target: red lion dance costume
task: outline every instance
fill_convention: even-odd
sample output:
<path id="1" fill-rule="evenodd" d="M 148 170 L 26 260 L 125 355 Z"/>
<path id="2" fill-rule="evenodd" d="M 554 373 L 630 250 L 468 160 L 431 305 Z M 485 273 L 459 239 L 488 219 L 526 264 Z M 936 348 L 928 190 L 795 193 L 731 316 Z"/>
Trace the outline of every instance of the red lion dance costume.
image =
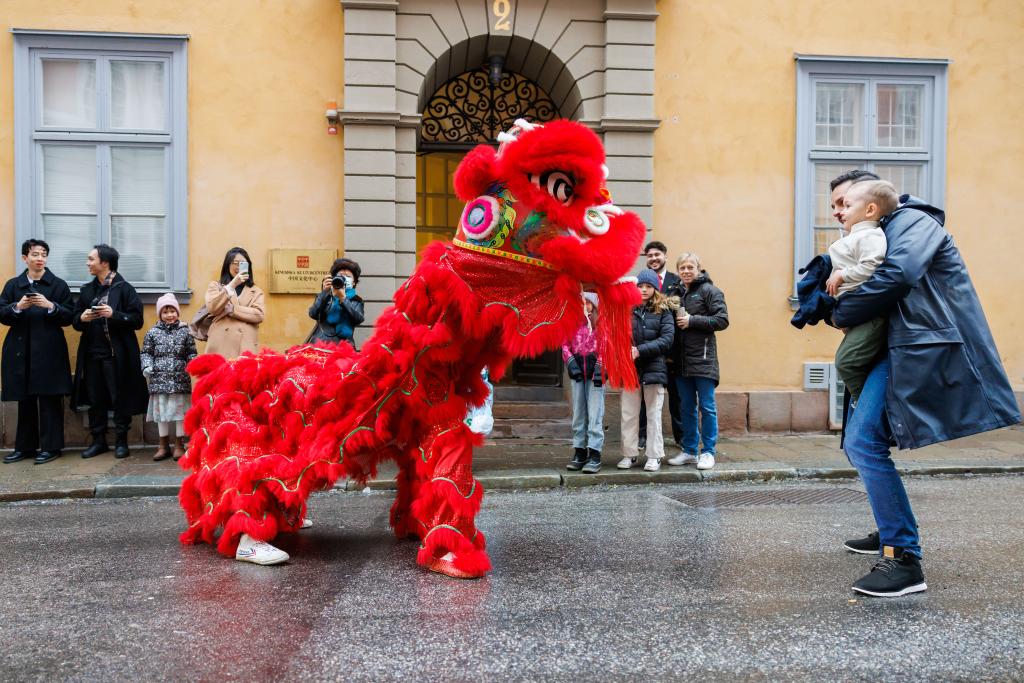
<path id="1" fill-rule="evenodd" d="M 360 353 L 347 344 L 328 347 L 300 345 L 282 354 L 270 350 L 228 361 L 219 356 L 199 356 L 188 368 L 198 379 L 186 425 L 192 443 L 180 466 L 191 471 L 179 493 L 189 527 L 181 536 L 182 543 L 216 542 L 221 553 L 232 556 L 243 533 L 263 542 L 300 526 L 310 491 L 329 489 L 342 476 L 362 483 L 375 476 L 378 463 L 388 458 L 398 463 L 397 494 L 389 519 L 396 536 L 419 538 L 418 564 L 460 578 L 480 577 L 491 568 L 483 536 L 474 525 L 484 492 L 472 475 L 472 448 L 483 440 L 463 423 L 469 406 L 481 404 L 488 394 L 479 374 L 485 364 L 497 380 L 512 359 L 556 348 L 583 323 L 582 288 L 597 290 L 603 304 L 599 327 L 609 385 L 634 388 L 637 380 L 630 354 L 631 308 L 640 300 L 634 283 L 621 279 L 634 265 L 646 230 L 639 218 L 612 205 L 605 184 L 604 150 L 598 136 L 580 124 L 561 120 L 538 126 L 519 120 L 510 132 L 499 135 L 499 150 L 481 144 L 463 159 L 454 177 L 456 193 L 466 206 L 454 241 L 431 243 L 413 275 L 398 290 Z"/>

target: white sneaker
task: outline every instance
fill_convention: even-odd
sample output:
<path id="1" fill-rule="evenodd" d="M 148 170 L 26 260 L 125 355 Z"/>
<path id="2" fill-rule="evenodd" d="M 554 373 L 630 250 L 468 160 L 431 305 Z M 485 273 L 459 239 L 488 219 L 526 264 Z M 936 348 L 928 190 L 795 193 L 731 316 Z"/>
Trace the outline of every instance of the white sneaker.
<path id="1" fill-rule="evenodd" d="M 667 460 L 667 464 L 674 466 L 693 465 L 698 463 L 698 457 L 695 455 L 687 453 L 681 450 L 679 454 Z"/>
<path id="2" fill-rule="evenodd" d="M 311 519 L 307 518 L 303 518 L 301 525 L 300 524 L 300 529 L 307 529 L 312 527 L 313 523 Z"/>
<path id="3" fill-rule="evenodd" d="M 617 469 L 630 469 L 636 465 L 637 458 L 623 457 L 617 464 Z"/>
<path id="4" fill-rule="evenodd" d="M 715 456 L 711 453 L 704 452 L 700 455 L 697 464 L 697 470 L 705 470 L 712 469 L 715 465 Z"/>
<path id="5" fill-rule="evenodd" d="M 660 462 L 660 458 L 648 458 L 645 463 L 644 470 L 650 472 L 655 472 L 659 470 L 661 466 Z"/>
<path id="6" fill-rule="evenodd" d="M 243 534 L 240 539 L 235 559 L 260 565 L 274 565 L 289 561 L 289 554 L 265 542 L 255 540 L 247 534 Z"/>

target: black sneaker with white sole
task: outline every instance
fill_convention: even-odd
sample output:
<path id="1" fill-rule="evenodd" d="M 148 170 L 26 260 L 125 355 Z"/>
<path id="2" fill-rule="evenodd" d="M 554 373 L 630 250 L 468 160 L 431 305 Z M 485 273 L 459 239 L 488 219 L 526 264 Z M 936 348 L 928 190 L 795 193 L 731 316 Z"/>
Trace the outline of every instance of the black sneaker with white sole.
<path id="1" fill-rule="evenodd" d="M 878 554 L 880 547 L 879 531 L 874 531 L 864 538 L 848 540 L 844 542 L 844 547 L 851 552 L 863 554 Z"/>
<path id="2" fill-rule="evenodd" d="M 869 573 L 853 584 L 852 591 L 877 597 L 896 597 L 927 590 L 920 559 L 914 555 L 885 545 L 882 557 L 878 560 Z"/>

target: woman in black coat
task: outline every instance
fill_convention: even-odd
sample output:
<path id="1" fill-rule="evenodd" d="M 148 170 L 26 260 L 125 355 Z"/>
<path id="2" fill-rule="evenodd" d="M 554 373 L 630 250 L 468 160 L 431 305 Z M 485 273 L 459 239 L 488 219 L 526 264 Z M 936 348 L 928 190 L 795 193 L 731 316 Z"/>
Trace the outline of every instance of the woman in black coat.
<path id="1" fill-rule="evenodd" d="M 38 465 L 60 457 L 64 444 L 63 397 L 71 393 L 71 376 L 67 344 L 62 328 L 70 324 L 72 317 L 72 300 L 69 286 L 45 267 L 49 251 L 48 245 L 42 240 L 29 239 L 22 246 L 22 257 L 27 267 L 23 273 L 7 282 L 0 294 L 0 322 L 11 327 L 4 341 L 0 366 L 1 400 L 18 402 L 18 418 L 14 452 L 4 457 L 5 464 L 33 457 Z"/>
<path id="2" fill-rule="evenodd" d="M 107 410 L 113 410 L 116 434 L 115 457 L 122 458 L 129 456 L 127 437 L 133 415 L 145 414 L 148 406 L 149 392 L 141 367 L 140 348 L 135 332 L 143 327 L 143 306 L 134 288 L 116 271 L 119 256 L 117 251 L 107 245 L 98 245 L 88 256 L 88 268 L 94 279 L 82 287 L 72 321 L 73 328 L 82 333 L 78 351 L 71 406 L 79 410 L 88 408 L 93 443 L 82 453 L 82 457 L 89 458 L 109 450 L 106 440 Z"/>
<path id="3" fill-rule="evenodd" d="M 718 429 L 715 389 L 719 383 L 720 372 L 715 333 L 727 329 L 729 322 L 724 293 L 713 284 L 696 253 L 684 253 L 677 261 L 677 269 L 681 282 L 681 304 L 676 317 L 677 334 L 673 352 L 674 379 L 679 392 L 683 429 L 683 448 L 679 455 L 669 459 L 669 465 L 696 464 L 698 469 L 714 468 Z"/>
<path id="4" fill-rule="evenodd" d="M 639 419 L 641 400 L 646 404 L 647 434 L 647 460 L 644 467 L 645 471 L 657 471 L 664 456 L 664 445 L 661 423 L 662 407 L 669 378 L 665 355 L 671 350 L 674 336 L 672 302 L 659 291 L 659 279 L 653 270 L 645 269 L 637 277 L 643 303 L 634 309 L 632 319 L 632 351 L 638 379 L 641 385 L 640 389 L 621 392 L 622 458 L 616 467 L 628 470 L 638 462 Z"/>

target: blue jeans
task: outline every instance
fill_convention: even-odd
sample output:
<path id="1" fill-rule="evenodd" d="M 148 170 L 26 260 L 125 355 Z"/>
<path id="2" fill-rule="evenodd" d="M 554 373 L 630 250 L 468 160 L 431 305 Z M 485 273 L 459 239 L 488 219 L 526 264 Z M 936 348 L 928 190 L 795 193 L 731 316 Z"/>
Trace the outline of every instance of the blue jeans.
<path id="1" fill-rule="evenodd" d="M 712 379 L 701 377 L 687 377 L 678 376 L 674 378 L 679 396 L 682 428 L 682 451 L 694 455 L 705 452 L 715 454 L 718 435 L 717 409 L 715 399 L 715 383 Z M 698 431 L 698 408 L 700 416 Z"/>
<path id="2" fill-rule="evenodd" d="M 900 548 L 921 558 L 921 551 L 917 523 L 901 479 L 893 463 L 890 452 L 892 434 L 885 408 L 886 395 L 889 381 L 889 359 L 885 356 L 869 373 L 859 398 L 848 410 L 844 446 L 847 457 L 858 472 L 864 484 L 879 532 L 881 545 Z"/>
<path id="3" fill-rule="evenodd" d="M 604 439 L 603 421 L 604 413 L 604 387 L 595 387 L 592 381 L 572 381 L 573 417 L 572 421 L 573 431 L 573 448 L 589 448 L 598 451 L 602 450 Z"/>

